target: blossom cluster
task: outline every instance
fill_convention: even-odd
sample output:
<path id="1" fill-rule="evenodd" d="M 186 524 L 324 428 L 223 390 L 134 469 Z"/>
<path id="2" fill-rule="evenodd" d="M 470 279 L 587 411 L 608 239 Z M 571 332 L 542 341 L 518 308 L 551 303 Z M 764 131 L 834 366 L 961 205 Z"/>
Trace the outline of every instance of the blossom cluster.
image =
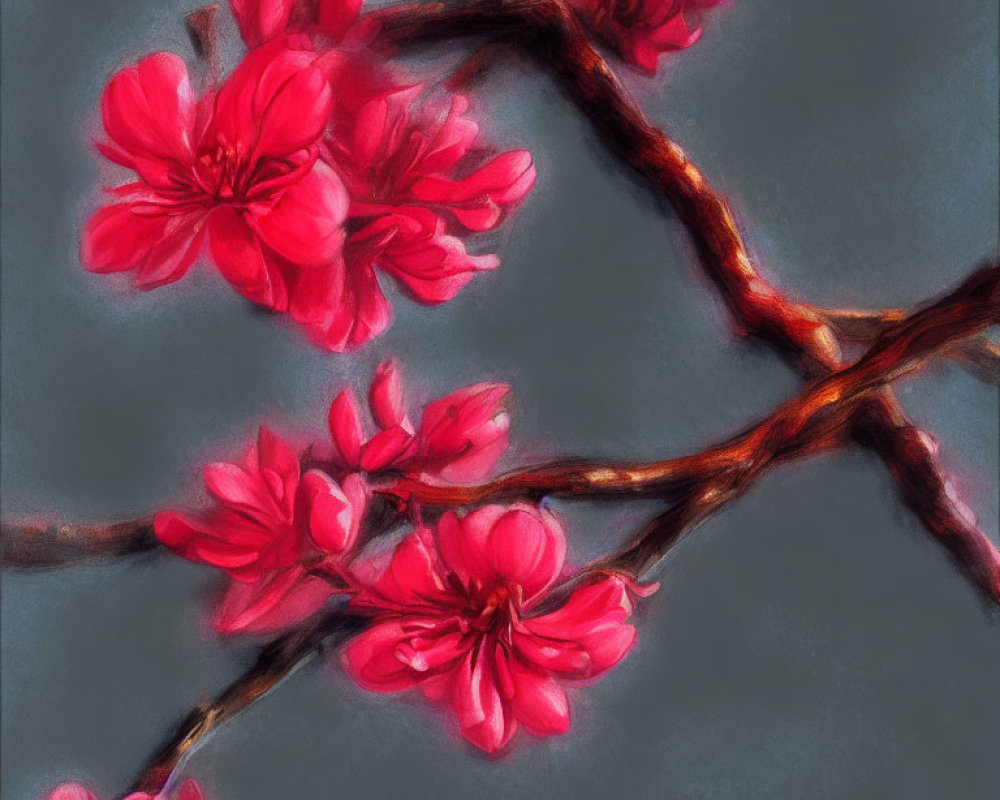
<path id="1" fill-rule="evenodd" d="M 368 427 L 355 394 L 347 389 L 333 399 L 328 412 L 329 436 L 296 448 L 264 426 L 239 463 L 216 462 L 204 467 L 205 486 L 213 502 L 205 511 L 163 511 L 154 518 L 155 535 L 179 556 L 222 570 L 230 585 L 215 613 L 215 628 L 224 634 L 273 632 L 294 625 L 324 608 L 337 595 L 346 595 L 352 609 L 370 619 L 370 625 L 345 646 L 342 665 L 360 686 L 377 693 L 418 689 L 428 698 L 451 705 L 464 738 L 491 755 L 503 750 L 519 727 L 542 737 L 569 729 L 569 706 L 565 688 L 595 681 L 623 658 L 635 642 L 636 630 L 628 623 L 634 595 L 643 591 L 623 575 L 603 574 L 576 588 L 555 609 L 545 605 L 553 589 L 566 578 L 566 536 L 555 515 L 542 507 L 522 503 L 483 506 L 463 515 L 449 509 L 433 524 L 425 524 L 419 507 L 398 482 L 469 483 L 485 478 L 508 447 L 508 386 L 490 382 L 469 386 L 426 404 L 416 423 L 408 416 L 398 366 L 388 361 L 377 369 L 367 396 L 372 426 Z M 376 498 L 387 503 L 410 528 L 394 549 L 365 548 L 372 536 L 365 523 Z"/>
<path id="2" fill-rule="evenodd" d="M 497 267 L 497 255 L 470 255 L 465 244 L 471 235 L 493 230 L 517 207 L 532 187 L 536 172 L 529 152 L 518 149 L 493 156 L 478 145 L 479 126 L 467 115 L 469 101 L 459 93 L 442 98 L 375 57 L 364 45 L 372 30 L 357 17 L 361 6 L 351 0 L 325 0 L 300 13 L 295 2 L 233 0 L 231 4 L 249 51 L 221 86 L 209 86 L 198 97 L 184 60 L 173 53 L 157 52 L 114 74 L 105 88 L 100 108 L 107 139 L 96 146 L 107 159 L 134 173 L 132 180 L 107 190 L 114 201 L 98 209 L 83 226 L 81 261 L 92 272 L 131 272 L 136 287 L 149 290 L 181 279 L 205 251 L 223 277 L 245 298 L 267 309 L 290 314 L 317 344 L 334 352 L 354 348 L 385 331 L 393 314 L 376 274 L 389 275 L 414 301 L 435 305 L 452 299 L 477 273 Z"/>
<path id="3" fill-rule="evenodd" d="M 247 300 L 265 309 L 289 315 L 317 345 L 331 351 L 352 350 L 387 330 L 394 313 L 383 291 L 386 276 L 409 298 L 430 306 L 450 301 L 479 273 L 497 268 L 497 254 L 474 254 L 476 235 L 493 231 L 514 213 L 535 184 L 535 163 L 527 150 L 496 151 L 482 145 L 467 96 L 420 82 L 374 52 L 378 23 L 360 13 L 362 0 L 229 0 L 246 52 L 224 81 L 212 70 L 200 82 L 176 53 L 156 52 L 112 75 L 99 103 L 105 137 L 95 145 L 103 157 L 130 175 L 82 225 L 80 255 L 84 268 L 97 273 L 130 273 L 134 286 L 145 291 L 178 281 L 204 258 Z M 213 614 L 219 634 L 276 632 L 301 623 L 337 600 L 370 621 L 341 654 L 343 668 L 361 687 L 374 692 L 416 691 L 451 708 L 464 739 L 491 755 L 504 751 L 519 728 L 541 737 L 563 733 L 571 727 L 567 688 L 593 683 L 622 660 L 635 643 L 634 599 L 648 592 L 623 574 L 601 573 L 570 583 L 565 532 L 545 506 L 514 502 L 425 517 L 403 482 L 468 484 L 486 478 L 508 447 L 508 386 L 492 383 L 472 385 L 426 404 L 415 423 L 408 413 L 398 368 L 390 361 L 379 366 L 369 389 L 367 414 L 350 389 L 335 396 L 328 413 L 328 437 L 297 444 L 262 426 L 239 462 L 214 462 L 203 469 L 211 506 L 196 511 L 164 511 L 154 521 L 155 534 L 171 551 L 224 573 L 227 587 Z M 638 69 L 655 73 L 661 53 L 688 47 L 700 37 L 702 12 L 722 0 L 566 0 L 586 26 Z M 373 554 L 369 545 L 387 508 L 395 523 L 409 526 L 394 548 Z M 97 800 L 86 787 L 70 782 L 53 789 L 47 800 Z M 197 783 L 182 784 L 173 800 L 203 800 Z M 126 800 L 168 800 L 165 794 L 134 793 Z"/>

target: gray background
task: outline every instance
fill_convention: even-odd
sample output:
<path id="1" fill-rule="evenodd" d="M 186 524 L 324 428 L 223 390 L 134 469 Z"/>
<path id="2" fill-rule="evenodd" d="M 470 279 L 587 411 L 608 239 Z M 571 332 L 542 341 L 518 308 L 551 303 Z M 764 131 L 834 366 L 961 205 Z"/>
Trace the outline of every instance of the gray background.
<path id="1" fill-rule="evenodd" d="M 513 382 L 517 404 L 511 465 L 554 453 L 641 458 L 684 453 L 735 431 L 796 391 L 799 381 L 770 352 L 737 342 L 696 268 L 686 236 L 601 150 L 569 104 L 529 67 L 512 58 L 484 82 L 477 106 L 497 143 L 525 142 L 536 154 L 540 183 L 502 245 L 503 266 L 445 307 L 430 312 L 400 300 L 392 332 L 355 356 L 330 356 L 306 346 L 298 332 L 252 312 L 209 271 L 142 297 L 78 267 L 77 222 L 95 200 L 98 172 L 87 143 L 100 90 L 107 73 L 155 47 L 191 53 L 180 21 L 192 0 L 5 0 L 3 7 L 3 513 L 57 510 L 69 519 L 111 519 L 199 497 L 196 465 L 240 450 L 259 418 L 320 429 L 331 392 L 353 377 L 363 384 L 381 357 L 399 355 L 419 397 L 489 378 Z M 664 565 L 662 590 L 640 613 L 641 644 L 622 667 L 593 689 L 575 696 L 573 733 L 550 741 L 522 739 L 512 755 L 495 764 L 462 747 L 448 727 L 414 704 L 359 692 L 332 669 L 304 671 L 206 743 L 188 765 L 217 800 L 325 797 L 681 798 L 994 798 L 1000 781 L 1000 638 L 994 617 L 897 500 L 883 466 L 867 454 L 853 451 L 786 467 L 696 533 Z M 939 291 L 995 251 L 997 232 L 997 3 L 980 0 L 735 0 L 713 17 L 699 46 L 670 59 L 658 80 L 627 78 L 653 117 L 665 123 L 740 212 L 754 249 L 784 286 L 827 303 L 905 304 Z M 87 779 L 108 797 L 122 788 L 180 715 L 239 673 L 253 652 L 247 643 L 221 644 L 205 635 L 202 608 L 213 574 L 183 561 L 162 558 L 3 579 L 3 799 L 32 800 L 61 778 Z M 964 495 L 990 531 L 997 530 L 997 393 L 947 364 L 899 387 L 906 409 L 935 432 Z M 651 507 L 561 505 L 580 561 L 634 529 Z"/>

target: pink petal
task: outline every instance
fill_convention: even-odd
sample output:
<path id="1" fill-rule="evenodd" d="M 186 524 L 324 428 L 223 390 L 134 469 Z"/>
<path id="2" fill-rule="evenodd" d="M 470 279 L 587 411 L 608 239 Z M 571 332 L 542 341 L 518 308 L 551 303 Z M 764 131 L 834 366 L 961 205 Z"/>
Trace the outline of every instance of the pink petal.
<path id="1" fill-rule="evenodd" d="M 543 522 L 542 515 L 546 513 L 530 507 L 520 507 L 508 511 L 493 524 L 488 538 L 487 547 L 493 571 L 509 586 L 521 585 L 527 601 L 544 590 L 555 580 L 562 568 L 566 551 L 566 540 L 561 528 L 552 517 Z"/>
<path id="2" fill-rule="evenodd" d="M 47 795 L 46 800 L 98 800 L 97 796 L 81 784 L 73 782 L 66 782 L 57 786 Z"/>
<path id="3" fill-rule="evenodd" d="M 460 519 L 452 509 L 442 515 L 437 527 L 437 544 L 442 561 L 448 570 L 454 573 L 466 587 L 471 587 L 474 582 L 494 577 L 488 550 L 489 534 L 495 522 L 505 514 L 508 509 L 498 505 L 486 505 Z"/>
<path id="4" fill-rule="evenodd" d="M 205 135 L 210 143 L 220 142 L 248 160 L 286 158 L 316 143 L 326 126 L 332 103 L 331 92 L 326 76 L 316 64 L 316 55 L 307 39 L 302 37 L 285 37 L 264 45 L 248 53 L 227 80 L 216 96 L 212 121 Z"/>
<path id="5" fill-rule="evenodd" d="M 158 52 L 144 58 L 134 66 L 123 69 L 111 78 L 102 97 L 102 114 L 105 128 L 109 136 L 128 154 L 156 161 L 165 159 L 187 164 L 193 160 L 191 135 L 194 121 L 194 99 L 185 63 L 178 55 L 165 52 Z"/>
<path id="6" fill-rule="evenodd" d="M 203 794 L 197 782 L 191 779 L 187 779 L 182 784 L 176 796 L 175 800 L 203 800 Z"/>
<path id="7" fill-rule="evenodd" d="M 254 48 L 264 42 L 272 39 L 284 31 L 288 24 L 295 0 L 230 0 L 230 5 L 239 27 L 241 37 L 248 48 Z"/>
<path id="8" fill-rule="evenodd" d="M 473 231 L 486 231 L 496 226 L 505 212 L 521 201 L 531 189 L 536 175 L 530 153 L 526 151 L 512 151 L 501 155 L 463 180 L 455 181 L 441 177 L 429 176 L 418 180 L 411 188 L 412 194 L 421 201 L 445 205 L 464 226 Z"/>
<path id="9" fill-rule="evenodd" d="M 507 448 L 510 418 L 505 409 L 510 390 L 507 385 L 484 383 L 467 387 L 430 403 L 425 408 L 421 419 L 419 453 L 414 466 L 422 472 L 448 480 L 459 482 L 480 480 L 486 476 Z"/>
<path id="10" fill-rule="evenodd" d="M 430 175 L 452 169 L 467 155 L 478 134 L 479 127 L 474 121 L 463 116 L 469 105 L 468 99 L 460 94 L 454 94 L 451 99 L 450 107 L 446 117 L 437 133 L 428 145 L 427 153 L 421 158 L 418 169 L 421 174 Z"/>
<path id="11" fill-rule="evenodd" d="M 433 607 L 446 614 L 450 614 L 453 606 L 459 602 L 452 591 L 445 583 L 439 570 L 429 533 L 426 529 L 418 528 L 399 543 L 394 551 L 386 571 L 374 586 L 374 590 L 385 602 L 388 608 L 398 608 L 411 611 L 415 608 Z"/>
<path id="12" fill-rule="evenodd" d="M 547 615 L 522 620 L 523 628 L 535 636 L 550 640 L 574 642 L 588 652 L 591 662 L 587 677 L 597 677 L 621 661 L 637 640 L 634 627 L 625 623 L 633 608 L 625 580 L 619 576 L 609 576 L 577 589 L 563 607 Z"/>
<path id="13" fill-rule="evenodd" d="M 341 296 L 345 279 L 343 257 L 337 257 L 321 267 L 296 270 L 289 288 L 289 313 L 296 321 L 305 325 L 321 324 L 333 314 L 340 310 Z"/>
<path id="14" fill-rule="evenodd" d="M 392 316 L 391 308 L 380 290 L 372 266 L 373 254 L 367 245 L 358 246 L 356 233 L 346 244 L 342 260 L 338 259 L 321 269 L 300 270 L 293 287 L 292 312 L 296 319 L 304 323 L 308 334 L 320 346 L 339 352 L 352 349 L 376 336 L 389 326 Z"/>
<path id="15" fill-rule="evenodd" d="M 273 260 L 266 259 L 256 235 L 237 212 L 230 207 L 222 207 L 215 210 L 209 218 L 209 240 L 211 253 L 218 269 L 230 284 L 251 301 L 278 311 L 286 311 L 288 306 L 287 288 L 284 276 Z"/>
<path id="16" fill-rule="evenodd" d="M 248 220 L 255 230 L 268 245 L 291 262 L 307 267 L 320 268 L 339 255 L 344 237 L 342 226 L 347 214 L 348 198 L 342 183 L 333 171 L 322 162 L 317 161 L 312 171 L 284 191 L 277 202 L 267 213 L 249 216 Z"/>
<path id="17" fill-rule="evenodd" d="M 309 534 L 317 548 L 326 553 L 339 554 L 350 550 L 356 540 L 364 511 L 365 490 L 363 480 L 355 473 L 347 478 L 351 485 L 352 498 L 329 476 L 318 470 L 310 470 L 303 478 L 303 489 Z"/>
<path id="18" fill-rule="evenodd" d="M 103 273 L 130 270 L 142 264 L 164 236 L 170 217 L 135 213 L 135 205 L 131 203 L 120 203 L 103 207 L 93 214 L 84 226 L 81 237 L 80 259 L 84 267 L 93 272 Z"/>
<path id="19" fill-rule="evenodd" d="M 227 525 L 225 520 L 218 518 L 204 522 L 192 519 L 174 512 L 160 512 L 154 519 L 154 532 L 162 542 L 188 560 L 209 564 L 226 570 L 235 575 L 253 575 L 260 571 L 255 565 L 259 558 L 259 543 L 249 544 L 241 534 L 246 531 Z"/>
<path id="20" fill-rule="evenodd" d="M 475 256 L 468 254 L 462 241 L 452 236 L 437 234 L 431 237 L 408 240 L 398 238 L 393 241 L 379 262 L 380 266 L 397 280 L 408 295 L 418 302 L 430 305 L 440 304 L 454 298 L 479 272 L 492 270 L 499 266 L 499 258 L 494 255 Z"/>
<path id="21" fill-rule="evenodd" d="M 322 31 L 335 43 L 339 43 L 344 37 L 357 20 L 362 6 L 362 0 L 320 0 L 317 12 L 318 24 Z"/>
<path id="22" fill-rule="evenodd" d="M 481 643 L 478 653 L 470 652 L 456 672 L 453 685 L 452 702 L 464 737 L 477 747 L 492 755 L 497 754 L 510 740 L 516 730 L 517 725 L 513 715 L 500 696 L 492 663 L 492 654 L 486 654 Z"/>
<path id="23" fill-rule="evenodd" d="M 294 495 L 300 473 L 300 461 L 298 453 L 291 445 L 275 434 L 266 426 L 261 425 L 258 430 L 257 449 L 259 466 L 261 470 L 268 470 L 279 476 L 282 486 L 282 494 L 275 496 L 282 497 L 290 497 Z"/>
<path id="24" fill-rule="evenodd" d="M 512 642 L 519 655 L 527 661 L 546 672 L 554 672 L 563 676 L 580 677 L 590 676 L 592 669 L 592 663 L 590 655 L 583 645 L 576 642 L 559 639 L 549 639 L 529 633 L 515 632 L 512 637 Z"/>
<path id="25" fill-rule="evenodd" d="M 379 432 L 363 446 L 361 460 L 361 468 L 367 472 L 378 472 L 391 466 L 404 459 L 414 442 L 413 434 L 402 427 L 396 426 Z"/>
<path id="26" fill-rule="evenodd" d="M 344 464 L 349 468 L 356 468 L 360 465 L 361 445 L 363 437 L 362 423 L 358 403 L 352 391 L 348 389 L 337 395 L 330 407 L 328 415 L 328 425 L 333 442 Z"/>
<path id="27" fill-rule="evenodd" d="M 418 681 L 409 667 L 396 656 L 396 649 L 408 640 L 410 634 L 398 619 L 375 624 L 352 639 L 343 650 L 342 661 L 345 670 L 362 688 L 375 692 L 395 692 L 413 687 Z M 432 627 L 435 620 L 426 620 L 427 627 Z"/>
<path id="28" fill-rule="evenodd" d="M 266 487 L 257 475 L 249 474 L 239 466 L 230 462 L 217 462 L 206 465 L 203 471 L 206 488 L 219 502 L 246 510 L 260 511 L 271 507 L 266 491 Z"/>
<path id="29" fill-rule="evenodd" d="M 513 712 L 517 720 L 531 733 L 537 736 L 548 736 L 566 733 L 570 728 L 570 717 L 569 706 L 565 691 L 554 679 L 521 663 L 519 659 L 515 658 L 509 660 L 509 668 L 514 683 Z"/>
<path id="30" fill-rule="evenodd" d="M 200 215 L 176 216 L 170 220 L 160 240 L 150 250 L 146 258 L 138 270 L 134 280 L 135 287 L 144 290 L 150 290 L 171 283 L 183 277 L 202 251 L 205 236 L 204 217 Z"/>
<path id="31" fill-rule="evenodd" d="M 398 366 L 394 360 L 388 360 L 380 364 L 376 370 L 369 392 L 369 403 L 376 422 L 381 428 L 386 429 L 404 425 L 405 415 L 403 400 L 402 386 Z"/>
<path id="32" fill-rule="evenodd" d="M 463 633 L 459 630 L 448 630 L 444 625 L 424 632 L 417 631 L 406 641 L 399 644 L 395 651 L 396 657 L 413 671 L 431 677 L 449 669 L 468 652 L 473 636 Z"/>
<path id="33" fill-rule="evenodd" d="M 245 633 L 250 634 L 271 633 L 288 628 L 308 618 L 321 609 L 335 592 L 334 588 L 323 578 L 307 575 L 302 565 L 297 565 L 251 584 L 243 583 L 233 583 L 225 596 L 219 609 L 215 624 L 216 630 L 224 634 Z"/>

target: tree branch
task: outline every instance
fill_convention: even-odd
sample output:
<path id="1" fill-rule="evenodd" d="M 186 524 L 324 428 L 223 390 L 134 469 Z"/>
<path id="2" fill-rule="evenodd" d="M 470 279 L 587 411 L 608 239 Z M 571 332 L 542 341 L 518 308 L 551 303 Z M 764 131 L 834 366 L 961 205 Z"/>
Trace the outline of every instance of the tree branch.
<path id="1" fill-rule="evenodd" d="M 130 791 L 157 795 L 163 791 L 171 777 L 189 753 L 209 735 L 274 688 L 287 677 L 326 648 L 337 644 L 362 629 L 363 620 L 340 607 L 312 618 L 290 632 L 276 639 L 262 649 L 252 667 L 212 701 L 195 709 L 183 719 L 169 739 L 143 769 Z"/>
<path id="2" fill-rule="evenodd" d="M 2 541 L 2 562 L 5 567 L 24 568 L 44 568 L 106 559 L 148 552 L 157 548 L 159 543 L 153 532 L 151 516 L 139 519 L 109 524 L 60 524 L 40 522 L 3 522 L 0 526 L 0 537 Z"/>
<path id="3" fill-rule="evenodd" d="M 706 273 L 745 332 L 762 338 L 791 359 L 808 379 L 842 367 L 841 349 L 835 331 L 817 308 L 785 296 L 765 278 L 750 257 L 725 198 L 712 189 L 701 172 L 665 134 L 649 122 L 588 39 L 571 9 L 561 0 L 470 0 L 453 4 L 433 3 L 393 6 L 371 13 L 381 24 L 383 42 L 392 47 L 453 39 L 458 36 L 477 35 L 510 41 L 551 69 L 569 97 L 591 122 L 604 144 L 642 178 L 659 198 L 668 201 L 694 238 Z M 896 481 L 901 495 L 929 532 L 950 551 L 975 551 L 977 547 L 956 547 L 956 542 L 989 543 L 989 539 L 977 526 L 971 531 L 965 509 L 953 495 L 941 495 L 933 510 L 917 500 L 917 487 L 948 484 L 928 436 L 902 432 L 918 430 L 908 421 L 890 390 L 878 397 L 870 399 L 868 413 L 860 416 L 852 434 L 879 455 Z"/>
<path id="4" fill-rule="evenodd" d="M 816 312 L 821 315 L 843 340 L 864 343 L 870 343 L 886 328 L 904 318 L 907 313 L 902 309 L 827 309 L 813 307 Z M 1000 346 L 990 338 L 986 331 L 958 344 L 949 352 L 950 356 L 969 365 L 982 380 L 989 383 L 1000 383 Z"/>
<path id="5" fill-rule="evenodd" d="M 743 495 L 761 475 L 776 464 L 806 456 L 832 443 L 838 432 L 852 429 L 875 432 L 882 437 L 874 446 L 892 453 L 891 464 L 907 465 L 911 472 L 893 477 L 907 490 L 906 502 L 920 510 L 921 518 L 937 521 L 936 536 L 955 561 L 992 603 L 1000 603 L 1000 552 L 978 528 L 972 511 L 955 497 L 954 488 L 933 465 L 919 463 L 923 452 L 934 452 L 934 442 L 899 415 L 890 427 L 880 423 L 869 428 L 871 414 L 886 412 L 868 399 L 875 394 L 875 403 L 883 402 L 882 386 L 925 363 L 929 358 L 1000 319 L 1000 266 L 977 271 L 945 299 L 884 330 L 868 352 L 852 366 L 815 382 L 798 397 L 779 408 L 774 414 L 716 450 L 738 451 L 740 468 L 710 476 L 689 488 L 673 506 L 625 546 L 591 564 L 587 572 L 622 571 L 638 579 L 653 568 L 677 541 L 731 500 Z M 957 528 L 950 516 L 956 508 L 963 524 Z"/>
<path id="6" fill-rule="evenodd" d="M 724 505 L 747 491 L 757 477 L 777 463 L 811 454 L 838 441 L 839 434 L 859 406 L 859 401 L 885 384 L 918 367 L 938 351 L 1000 319 L 1000 266 L 976 272 L 945 299 L 886 330 L 871 348 L 855 365 L 813 383 L 798 397 L 781 406 L 775 413 L 729 442 L 707 452 L 734 465 L 728 470 L 710 472 L 633 540 L 557 586 L 538 613 L 560 604 L 575 586 L 599 573 L 615 570 L 639 577 L 652 570 L 674 544 Z M 213 701 L 189 714 L 137 779 L 133 791 L 161 792 L 186 755 L 207 736 L 274 687 L 333 640 L 339 642 L 362 629 L 365 622 L 340 608 L 309 620 L 262 650 L 254 666 Z M 1000 554 L 986 541 L 967 553 L 962 563 L 992 600 L 1000 602 Z M 968 541 L 952 552 L 963 554 Z M 371 524 L 377 524 L 382 515 L 375 515 Z"/>

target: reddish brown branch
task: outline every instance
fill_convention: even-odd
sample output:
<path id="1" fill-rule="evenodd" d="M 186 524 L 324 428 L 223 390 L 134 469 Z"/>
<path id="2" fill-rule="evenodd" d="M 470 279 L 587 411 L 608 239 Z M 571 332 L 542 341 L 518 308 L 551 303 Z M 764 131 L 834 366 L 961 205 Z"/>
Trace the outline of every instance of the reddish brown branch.
<path id="1" fill-rule="evenodd" d="M 805 392 L 720 449 L 733 449 L 743 467 L 714 475 L 692 487 L 674 506 L 623 548 L 594 563 L 592 570 L 621 570 L 637 577 L 650 570 L 679 539 L 728 502 L 745 493 L 760 475 L 777 463 L 811 454 L 845 430 L 874 430 L 881 439 L 867 444 L 891 454 L 889 464 L 906 466 L 911 472 L 893 477 L 907 490 L 906 502 L 920 510 L 922 519 L 938 522 L 934 532 L 960 566 L 992 602 L 1000 603 L 1000 551 L 978 531 L 973 513 L 955 497 L 954 489 L 933 465 L 920 462 L 925 452 L 934 452 L 934 442 L 898 414 L 888 427 L 881 422 L 868 428 L 871 414 L 888 412 L 879 390 L 888 382 L 921 365 L 934 354 L 1000 320 L 1000 266 L 976 272 L 948 297 L 887 329 L 855 365 L 813 383 Z M 956 509 L 963 525 L 958 530 L 949 510 Z M 866 398 L 875 394 L 874 403 Z"/>
<path id="2" fill-rule="evenodd" d="M 814 307 L 815 311 L 823 317 L 843 340 L 865 343 L 871 342 L 887 327 L 903 319 L 907 315 L 904 309 L 825 309 Z M 959 343 L 948 353 L 954 359 L 965 363 L 986 382 L 1000 383 L 1000 345 L 994 341 L 984 332 Z"/>
<path id="3" fill-rule="evenodd" d="M 475 0 L 449 5 L 439 3 L 393 6 L 374 13 L 381 22 L 383 42 L 399 46 L 431 41 L 446 41 L 462 35 L 479 35 L 511 41 L 552 69 L 568 96 L 590 120 L 606 146 L 633 168 L 658 196 L 668 201 L 691 233 L 701 254 L 703 268 L 723 297 L 735 320 L 749 333 L 762 338 L 793 359 L 807 378 L 824 374 L 841 367 L 841 352 L 836 333 L 818 309 L 786 296 L 765 279 L 750 257 L 725 198 L 711 188 L 699 169 L 687 159 L 683 151 L 647 119 L 588 40 L 574 14 L 562 0 Z M 879 454 L 896 480 L 902 496 L 927 529 L 963 564 L 968 554 L 992 548 L 988 537 L 977 527 L 969 525 L 963 508 L 953 497 L 939 494 L 932 510 L 925 502 L 915 502 L 917 487 L 947 483 L 935 453 L 918 437 L 907 447 L 889 445 L 898 430 L 912 428 L 890 391 L 868 401 L 869 407 L 853 430 L 858 440 Z"/>

